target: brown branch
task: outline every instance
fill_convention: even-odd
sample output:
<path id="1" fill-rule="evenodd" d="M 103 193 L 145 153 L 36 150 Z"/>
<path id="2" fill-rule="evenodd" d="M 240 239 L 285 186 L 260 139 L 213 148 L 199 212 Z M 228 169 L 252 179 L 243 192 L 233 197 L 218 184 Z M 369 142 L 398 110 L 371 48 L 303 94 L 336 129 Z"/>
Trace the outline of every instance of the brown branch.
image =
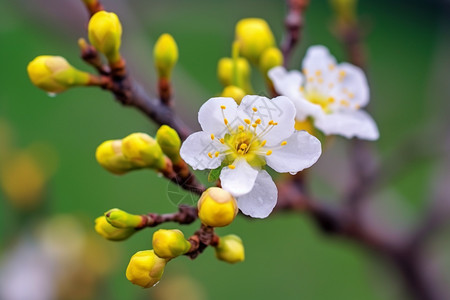
<path id="1" fill-rule="evenodd" d="M 202 224 L 200 229 L 195 232 L 193 236 L 188 239 L 191 244 L 191 248 L 185 255 L 191 258 L 191 259 L 195 259 L 199 255 L 209 246 L 217 246 L 219 242 L 219 238 L 214 232 L 214 228 L 206 225 Z"/>
<path id="2" fill-rule="evenodd" d="M 303 13 L 307 8 L 309 4 L 309 0 L 287 0 L 288 10 L 287 15 L 285 19 L 285 27 L 286 31 L 284 39 L 282 43 L 281 48 L 283 54 L 284 60 L 284 65 L 288 66 L 294 49 L 301 37 L 301 32 L 304 26 L 304 22 Z"/>
<path id="3" fill-rule="evenodd" d="M 179 211 L 175 213 L 167 214 L 160 214 L 150 213 L 146 215 L 142 215 L 143 220 L 141 225 L 137 228 L 155 227 L 163 223 L 171 222 L 175 222 L 182 225 L 186 224 L 190 224 L 194 222 L 198 217 L 198 211 L 196 207 L 185 205 L 179 205 Z"/>

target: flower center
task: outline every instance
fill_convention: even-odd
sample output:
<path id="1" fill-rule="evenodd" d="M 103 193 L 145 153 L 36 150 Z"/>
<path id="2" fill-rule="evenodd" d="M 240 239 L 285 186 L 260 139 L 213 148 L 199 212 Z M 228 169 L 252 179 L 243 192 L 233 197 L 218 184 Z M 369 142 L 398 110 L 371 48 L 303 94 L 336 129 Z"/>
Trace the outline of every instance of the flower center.
<path id="1" fill-rule="evenodd" d="M 335 102 L 335 99 L 332 97 L 330 97 L 316 91 L 317 90 L 313 90 L 306 93 L 305 96 L 307 100 L 314 104 L 320 105 L 323 110 L 326 114 L 331 112 L 330 105 L 331 104 Z"/>
<path id="2" fill-rule="evenodd" d="M 231 164 L 237 159 L 241 158 L 245 159 L 251 166 L 258 167 L 264 166 L 266 162 L 264 157 L 272 154 L 272 150 L 263 147 L 266 145 L 265 135 L 270 132 L 273 127 L 279 124 L 271 119 L 265 127 L 261 123 L 261 119 L 257 118 L 255 121 L 255 114 L 258 108 L 252 107 L 253 112 L 251 118 L 252 119 L 244 119 L 243 123 L 233 128 L 230 125 L 228 120 L 225 116 L 224 110 L 227 108 L 225 106 L 221 106 L 224 123 L 228 130 L 224 137 L 219 139 L 212 134 L 210 139 L 219 141 L 222 144 L 226 146 L 226 150 L 213 153 L 209 152 L 208 155 L 211 158 L 218 157 L 224 154 L 223 164 L 228 165 L 230 169 L 234 169 L 234 165 Z M 287 145 L 285 141 L 281 143 L 281 146 Z"/>

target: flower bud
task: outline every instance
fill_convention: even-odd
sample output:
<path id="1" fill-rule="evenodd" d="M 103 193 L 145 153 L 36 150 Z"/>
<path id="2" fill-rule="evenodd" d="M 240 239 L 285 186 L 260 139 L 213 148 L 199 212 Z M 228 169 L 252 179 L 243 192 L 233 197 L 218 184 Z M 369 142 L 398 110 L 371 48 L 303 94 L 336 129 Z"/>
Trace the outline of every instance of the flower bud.
<path id="1" fill-rule="evenodd" d="M 181 140 L 177 132 L 172 128 L 166 125 L 162 125 L 159 129 L 156 134 L 156 140 L 160 146 L 162 150 L 173 162 L 175 164 L 181 160 L 180 154 Z"/>
<path id="2" fill-rule="evenodd" d="M 109 140 L 102 143 L 101 145 L 97 147 L 96 154 L 96 159 L 99 164 L 104 168 L 112 173 L 119 175 L 123 174 L 131 170 L 139 168 L 136 165 L 125 157 L 122 152 L 122 140 Z"/>
<path id="3" fill-rule="evenodd" d="M 89 22 L 88 27 L 88 35 L 90 43 L 100 52 L 104 54 L 110 63 L 114 63 L 120 61 L 120 55 L 119 50 L 121 43 L 122 27 L 120 22 L 116 14 L 104 11 L 99 11 L 92 16 Z"/>
<path id="4" fill-rule="evenodd" d="M 154 59 L 155 66 L 157 70 L 159 78 L 170 78 L 171 76 L 172 70 L 176 63 L 178 59 L 178 48 L 176 43 L 173 37 L 169 34 L 165 33 L 160 36 L 155 44 L 153 51 Z"/>
<path id="5" fill-rule="evenodd" d="M 235 263 L 243 261 L 245 258 L 245 254 L 244 247 L 242 241 L 238 236 L 234 235 L 228 235 L 220 238 L 219 243 L 215 250 L 216 257 L 220 260 L 230 263 Z"/>
<path id="6" fill-rule="evenodd" d="M 113 226 L 106 220 L 105 216 L 99 216 L 95 221 L 95 228 L 96 232 L 105 238 L 109 240 L 115 241 L 119 241 L 124 240 L 128 238 L 136 232 L 137 231 L 133 228 L 117 228 Z"/>
<path id="7" fill-rule="evenodd" d="M 180 230 L 175 229 L 171 230 L 160 229 L 153 234 L 153 238 L 152 242 L 154 251 L 160 258 L 171 259 L 178 256 L 182 255 L 188 252 L 191 247 L 191 245 L 185 238 L 183 234 Z"/>
<path id="8" fill-rule="evenodd" d="M 269 26 L 265 20 L 256 18 L 248 18 L 240 20 L 237 24 L 235 32 L 236 36 L 236 40 L 240 43 L 240 54 L 254 63 L 258 63 L 261 55 L 267 48 L 274 46 L 275 42 L 274 37 Z"/>
<path id="9" fill-rule="evenodd" d="M 217 187 L 209 188 L 203 193 L 198 202 L 198 214 L 199 218 L 203 224 L 214 227 L 221 227 L 229 225 L 234 219 L 238 211 L 237 203 L 234 197 L 227 191 Z"/>
<path id="10" fill-rule="evenodd" d="M 246 94 L 242 89 L 236 86 L 230 85 L 231 86 L 226 86 L 223 90 L 221 94 L 221 97 L 229 97 L 234 99 L 238 105 L 240 104 L 242 99 Z"/>
<path id="11" fill-rule="evenodd" d="M 269 70 L 277 66 L 279 66 L 283 65 L 283 55 L 279 49 L 275 47 L 270 47 L 265 50 L 261 56 L 259 63 L 259 66 L 261 71 L 266 78 L 267 78 L 267 74 Z"/>
<path id="12" fill-rule="evenodd" d="M 130 214 L 122 210 L 115 208 L 114 208 L 105 213 L 105 217 L 108 222 L 109 223 L 113 226 L 117 228 L 138 228 L 142 226 L 143 220 L 142 216 Z"/>
<path id="13" fill-rule="evenodd" d="M 58 56 L 38 56 L 28 64 L 27 71 L 30 79 L 34 85 L 50 93 L 60 93 L 73 86 L 88 85 L 90 78 L 90 74 L 79 70 L 70 65 L 65 58 Z"/>
<path id="14" fill-rule="evenodd" d="M 251 89 L 250 78 L 250 66 L 248 62 L 245 58 L 239 57 L 236 61 L 236 72 L 234 75 L 234 63 L 232 58 L 223 58 L 219 60 L 217 68 L 217 75 L 219 80 L 223 86 L 235 85 L 239 87 L 248 93 Z M 233 77 L 236 76 L 236 78 Z"/>
<path id="15" fill-rule="evenodd" d="M 126 276 L 128 280 L 134 284 L 145 288 L 149 288 L 155 285 L 162 277 L 167 260 L 159 257 L 155 254 L 153 250 L 146 250 L 144 251 L 140 251 L 133 255 L 130 260 L 129 264 L 126 271 Z"/>
<path id="16" fill-rule="evenodd" d="M 348 22 L 350 23 L 355 21 L 357 13 L 356 15 L 357 0 L 330 0 L 331 4 L 335 11 L 338 20 L 342 22 Z"/>
<path id="17" fill-rule="evenodd" d="M 163 169 L 165 165 L 165 160 L 164 155 L 158 143 L 153 138 L 146 134 L 142 133 L 133 133 L 128 136 L 122 140 L 122 151 L 125 157 L 136 165 L 142 167 L 153 168 L 159 170 Z"/>

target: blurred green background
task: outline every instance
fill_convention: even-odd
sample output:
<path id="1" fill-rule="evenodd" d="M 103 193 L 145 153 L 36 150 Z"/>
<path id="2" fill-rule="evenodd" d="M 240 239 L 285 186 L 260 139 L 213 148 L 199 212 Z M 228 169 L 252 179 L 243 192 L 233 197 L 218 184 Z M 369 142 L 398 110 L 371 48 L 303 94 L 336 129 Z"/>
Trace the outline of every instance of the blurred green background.
<path id="1" fill-rule="evenodd" d="M 177 198 L 169 192 L 178 190 L 152 171 L 140 171 L 119 177 L 109 174 L 96 163 L 94 155 L 96 147 L 106 139 L 122 138 L 132 132 L 155 133 L 155 126 L 136 110 L 122 107 L 106 92 L 93 88 L 77 88 L 52 98 L 30 84 L 25 67 L 35 56 L 43 54 L 62 55 L 80 69 L 91 70 L 79 58 L 77 39 L 86 36 L 87 15 L 80 1 L 3 1 L 0 5 L 0 33 L 2 65 L 0 85 L 0 118 L 13 128 L 16 148 L 25 148 L 35 142 L 45 142 L 52 146 L 57 154 L 58 168 L 49 185 L 44 207 L 33 215 L 21 213 L 0 193 L 0 251 L 6 251 L 26 228 L 33 227 L 37 218 L 64 213 L 80 216 L 93 232 L 93 219 L 114 206 L 134 213 L 174 211 Z M 336 300 L 359 299 L 372 300 L 401 298 L 402 288 L 396 273 L 376 257 L 358 246 L 339 239 L 321 235 L 308 217 L 282 213 L 263 220 L 237 219 L 231 226 L 219 230 L 220 234 L 235 233 L 242 237 L 246 248 L 246 261 L 234 266 L 216 260 L 210 248 L 193 262 L 184 257 L 174 260 L 167 267 L 162 283 L 152 290 L 162 289 L 165 279 L 175 275 L 191 277 L 209 299 L 331 299 Z M 381 137 L 374 145 L 380 152 L 381 160 L 411 137 L 423 138 L 423 129 L 440 124 L 445 117 L 445 102 L 449 95 L 448 85 L 449 47 L 449 15 L 445 10 L 445 2 L 423 1 L 360 1 L 359 9 L 361 19 L 367 31 L 368 75 L 372 89 L 371 111 L 379 126 Z M 153 93 L 156 85 L 152 62 L 152 44 L 161 33 L 170 32 L 179 44 L 180 58 L 174 77 L 176 106 L 182 117 L 196 127 L 196 112 L 202 103 L 222 90 L 215 76 L 217 59 L 230 55 L 235 23 L 243 17 L 261 17 L 268 21 L 279 43 L 283 34 L 284 1 L 254 0 L 209 1 L 205 0 L 141 1 L 104 1 L 106 9 L 117 13 L 122 22 L 124 31 L 123 52 L 133 75 Z M 409 229 L 421 215 L 428 201 L 437 158 L 413 161 L 405 171 L 373 195 L 374 219 L 400 232 Z M 151 248 L 152 229 L 148 229 L 121 243 L 108 243 L 106 249 L 119 252 L 112 263 L 113 271 L 106 279 L 100 293 L 88 299 L 149 299 L 149 292 L 131 284 L 125 279 L 125 270 L 130 256 L 140 250 Z M 327 1 L 312 0 L 306 15 L 306 25 L 301 46 L 296 51 L 290 68 L 298 68 L 307 46 L 324 43 L 341 62 L 346 59 L 343 49 L 332 33 L 333 15 Z M 312 172 L 314 193 L 335 200 L 345 187 L 346 162 L 346 141 L 338 138 Z M 196 230 L 196 225 L 181 228 L 188 236 Z M 176 224 L 167 224 L 163 228 L 176 228 Z M 188 197 L 182 200 L 191 204 L 193 199 Z"/>

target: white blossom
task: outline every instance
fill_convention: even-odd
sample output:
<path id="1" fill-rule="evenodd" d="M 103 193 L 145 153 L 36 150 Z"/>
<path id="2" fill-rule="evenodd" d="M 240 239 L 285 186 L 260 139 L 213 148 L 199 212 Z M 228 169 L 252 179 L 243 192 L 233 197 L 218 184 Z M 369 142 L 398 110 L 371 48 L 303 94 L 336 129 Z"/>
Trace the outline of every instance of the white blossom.
<path id="1" fill-rule="evenodd" d="M 297 111 L 296 120 L 301 122 L 311 116 L 315 126 L 327 135 L 341 135 L 347 138 L 357 137 L 362 139 L 375 140 L 379 137 L 378 129 L 372 118 L 361 108 L 367 105 L 369 101 L 369 89 L 365 74 L 361 69 L 348 63 L 337 64 L 335 59 L 324 46 L 312 46 L 308 50 L 302 64 L 303 73 L 294 70 L 289 72 L 283 67 L 276 67 L 269 71 L 269 75 L 277 92 L 282 95 L 286 96 L 293 101 Z"/>
<path id="2" fill-rule="evenodd" d="M 277 189 L 270 175 L 263 169 L 266 164 L 277 172 L 287 172 L 294 174 L 314 164 L 321 154 L 321 146 L 319 141 L 313 136 L 304 131 L 295 131 L 295 107 L 287 97 L 281 96 L 270 100 L 264 97 L 248 95 L 244 97 L 239 105 L 231 98 L 211 98 L 200 108 L 198 118 L 202 131 L 191 134 L 183 144 L 180 151 L 181 157 L 195 170 L 215 169 L 221 166 L 220 178 L 222 187 L 237 197 L 238 206 L 243 213 L 253 217 L 262 218 L 267 217 L 273 209 L 277 200 Z"/>

